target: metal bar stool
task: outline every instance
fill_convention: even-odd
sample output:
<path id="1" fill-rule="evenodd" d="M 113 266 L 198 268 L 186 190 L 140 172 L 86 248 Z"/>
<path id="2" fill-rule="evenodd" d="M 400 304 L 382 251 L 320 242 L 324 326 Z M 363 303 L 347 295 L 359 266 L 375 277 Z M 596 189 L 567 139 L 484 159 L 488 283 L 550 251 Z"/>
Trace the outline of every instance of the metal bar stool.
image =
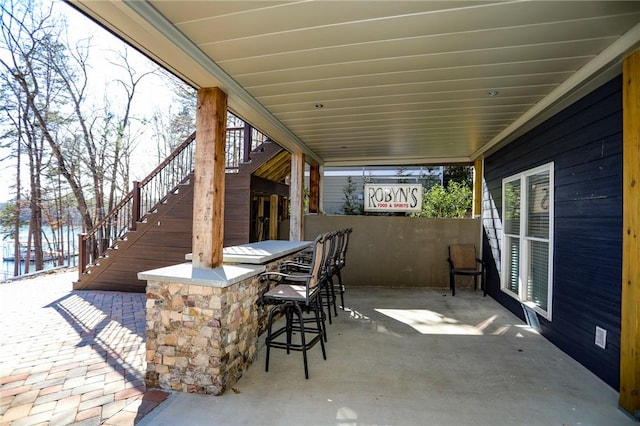
<path id="1" fill-rule="evenodd" d="M 305 378 L 309 379 L 308 370 L 307 351 L 320 341 L 324 360 L 326 360 L 326 354 L 323 337 L 326 332 L 320 313 L 322 308 L 319 298 L 321 287 L 321 274 L 325 253 L 325 235 L 320 235 L 314 240 L 311 266 L 308 274 L 288 274 L 280 272 L 265 272 L 260 277 L 261 281 L 269 281 L 268 289 L 274 281 L 277 285 L 264 293 L 261 297 L 262 303 L 275 305 L 269 310 L 267 336 L 265 340 L 266 352 L 266 360 L 265 371 L 269 372 L 270 349 L 275 348 L 285 349 L 288 354 L 291 350 L 301 351 L 303 355 Z M 284 313 L 285 325 L 274 331 L 273 327 L 274 319 L 278 313 Z M 305 319 L 303 315 L 303 310 L 312 312 L 314 316 L 315 327 L 305 326 Z M 300 343 L 294 343 L 292 337 L 294 332 L 298 332 L 300 339 Z M 307 338 L 307 334 L 312 334 L 312 338 Z"/>

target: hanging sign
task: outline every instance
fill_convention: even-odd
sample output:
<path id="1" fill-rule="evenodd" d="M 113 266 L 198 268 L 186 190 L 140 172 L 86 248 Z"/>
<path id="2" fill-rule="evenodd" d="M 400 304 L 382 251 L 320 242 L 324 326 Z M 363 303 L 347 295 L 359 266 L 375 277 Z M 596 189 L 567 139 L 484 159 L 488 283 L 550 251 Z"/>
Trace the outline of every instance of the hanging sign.
<path id="1" fill-rule="evenodd" d="M 365 184 L 364 199 L 364 211 L 379 212 L 383 211 L 390 212 L 418 212 L 422 210 L 422 203 L 423 189 L 422 185 L 398 184 Z"/>

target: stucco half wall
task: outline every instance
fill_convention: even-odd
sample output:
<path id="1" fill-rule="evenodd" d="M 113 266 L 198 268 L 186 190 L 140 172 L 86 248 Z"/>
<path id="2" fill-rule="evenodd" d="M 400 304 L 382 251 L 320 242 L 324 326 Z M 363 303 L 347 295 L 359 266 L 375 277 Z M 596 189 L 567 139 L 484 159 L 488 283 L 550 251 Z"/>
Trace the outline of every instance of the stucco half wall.
<path id="1" fill-rule="evenodd" d="M 481 223 L 479 219 L 441 219 L 383 216 L 319 215 L 305 215 L 304 220 L 304 239 L 311 240 L 321 233 L 349 227 L 353 228 L 348 248 L 347 265 L 343 271 L 343 280 L 346 286 L 360 286 L 419 287 L 449 288 L 447 256 L 449 244 L 474 244 L 479 251 L 481 233 L 480 229 Z M 456 288 L 471 287 L 473 282 L 469 277 L 456 277 Z M 281 238 L 286 239 L 288 235 L 288 223 L 284 222 L 280 230 Z"/>

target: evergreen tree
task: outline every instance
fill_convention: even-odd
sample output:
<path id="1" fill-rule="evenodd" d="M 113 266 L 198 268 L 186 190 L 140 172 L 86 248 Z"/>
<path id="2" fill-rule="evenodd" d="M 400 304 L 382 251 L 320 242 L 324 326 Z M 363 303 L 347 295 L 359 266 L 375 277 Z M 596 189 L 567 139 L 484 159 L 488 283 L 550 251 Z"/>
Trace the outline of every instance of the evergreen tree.
<path id="1" fill-rule="evenodd" d="M 343 205 L 341 209 L 342 213 L 346 215 L 358 215 L 363 213 L 363 205 L 358 201 L 357 197 L 356 188 L 355 184 L 349 175 L 347 183 L 343 189 L 344 199 Z"/>

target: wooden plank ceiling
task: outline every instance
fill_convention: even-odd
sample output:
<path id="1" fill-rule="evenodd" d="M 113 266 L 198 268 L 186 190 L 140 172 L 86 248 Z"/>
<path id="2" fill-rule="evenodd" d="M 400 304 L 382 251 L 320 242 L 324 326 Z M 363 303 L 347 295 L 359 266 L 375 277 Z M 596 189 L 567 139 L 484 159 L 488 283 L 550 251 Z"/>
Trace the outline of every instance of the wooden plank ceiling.
<path id="1" fill-rule="evenodd" d="M 621 59 L 638 45 L 640 38 L 640 2 L 591 1 L 581 2 L 461 1 L 141 1 L 134 2 L 74 0 L 70 3 L 197 88 L 219 86 L 229 94 L 229 105 L 234 111 L 291 152 L 304 152 L 310 162 L 328 165 L 435 164 L 469 162 L 502 145 L 617 73 Z"/>

